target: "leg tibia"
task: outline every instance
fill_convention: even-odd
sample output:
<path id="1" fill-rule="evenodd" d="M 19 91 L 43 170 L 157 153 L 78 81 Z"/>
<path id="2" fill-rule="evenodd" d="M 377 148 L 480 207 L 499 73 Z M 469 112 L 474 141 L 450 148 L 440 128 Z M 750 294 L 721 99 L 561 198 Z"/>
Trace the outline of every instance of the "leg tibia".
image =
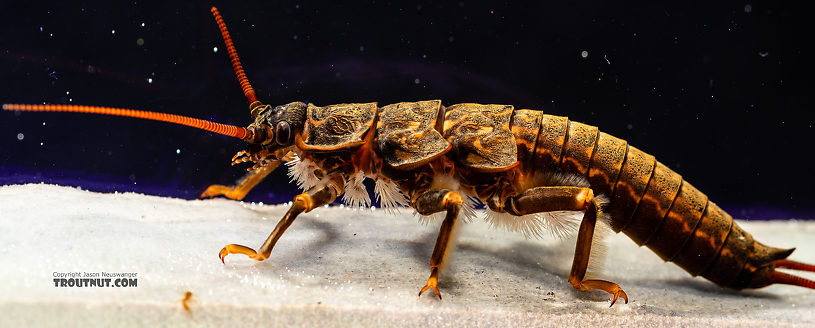
<path id="1" fill-rule="evenodd" d="M 620 296 L 624 299 L 627 305 L 628 299 L 627 295 L 618 284 L 602 280 L 585 280 L 585 276 L 587 271 L 591 254 L 592 241 L 596 225 L 597 218 L 599 211 L 599 205 L 596 200 L 592 200 L 585 212 L 584 217 L 579 229 L 575 250 L 575 255 L 570 273 L 569 280 L 573 287 L 579 290 L 603 290 L 611 294 L 613 297 L 611 304 L 612 306 Z"/>
<path id="2" fill-rule="evenodd" d="M 436 242 L 433 253 L 430 259 L 431 273 L 426 285 L 422 288 L 419 295 L 431 288 L 441 299 L 441 295 L 438 289 L 438 277 L 439 269 L 445 261 L 452 240 L 453 230 L 463 203 L 463 197 L 457 192 L 444 189 L 436 189 L 427 191 L 418 196 L 413 205 L 420 214 L 427 215 L 446 210 L 445 218 L 441 226 Z"/>

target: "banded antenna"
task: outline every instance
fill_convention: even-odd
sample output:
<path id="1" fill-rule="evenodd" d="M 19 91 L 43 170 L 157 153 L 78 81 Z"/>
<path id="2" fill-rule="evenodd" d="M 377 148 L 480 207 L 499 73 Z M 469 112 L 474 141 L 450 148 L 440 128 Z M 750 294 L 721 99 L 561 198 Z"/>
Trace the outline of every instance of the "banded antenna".
<path id="1" fill-rule="evenodd" d="M 242 127 L 224 124 L 178 115 L 130 109 L 94 106 L 46 104 L 3 104 L 3 110 L 12 111 L 57 112 L 71 112 L 121 116 L 167 122 L 196 128 L 249 141 L 254 137 L 252 131 Z M 223 37 L 235 72 L 244 94 L 249 102 L 254 118 L 257 114 L 253 109 L 262 108 L 262 104 L 258 101 L 253 88 L 247 79 L 228 31 L 226 25 L 216 7 L 212 7 L 211 11 L 214 16 Z"/>
<path id="2" fill-rule="evenodd" d="M 238 55 L 225 23 L 216 7 L 212 6 L 211 11 L 221 32 L 223 38 L 236 76 L 240 84 L 241 88 L 249 103 L 253 118 L 257 117 L 257 114 L 254 109 L 262 105 L 258 100 L 254 91 L 254 90 L 248 80 L 240 62 Z"/>
<path id="3" fill-rule="evenodd" d="M 193 127 L 219 134 L 246 140 L 252 139 L 252 134 L 248 129 L 241 127 L 213 122 L 179 115 L 137 110 L 129 109 L 106 107 L 75 105 L 41 104 L 3 104 L 3 110 L 12 111 L 56 112 L 72 112 L 98 114 L 138 118 L 166 122 Z"/>

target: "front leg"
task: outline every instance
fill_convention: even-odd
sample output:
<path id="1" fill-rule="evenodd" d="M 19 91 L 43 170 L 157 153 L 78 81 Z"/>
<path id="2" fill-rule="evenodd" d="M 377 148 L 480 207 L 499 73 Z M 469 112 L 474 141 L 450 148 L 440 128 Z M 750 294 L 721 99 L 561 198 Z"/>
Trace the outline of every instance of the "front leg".
<path id="1" fill-rule="evenodd" d="M 231 187 L 227 186 L 214 184 L 209 186 L 198 198 L 210 198 L 221 195 L 234 200 L 241 200 L 260 182 L 280 165 L 281 161 L 274 161 L 266 165 L 250 171 L 241 179 L 239 181 L 235 187 Z"/>
<path id="2" fill-rule="evenodd" d="M 343 179 L 341 173 L 334 173 L 328 175 L 315 186 L 311 188 L 307 191 L 295 197 L 292 205 L 257 252 L 251 248 L 242 245 L 232 244 L 226 246 L 219 252 L 219 256 L 223 263 L 225 257 L 230 254 L 244 254 L 255 260 L 260 261 L 267 259 L 270 255 L 274 246 L 285 231 L 294 221 L 299 214 L 309 212 L 313 209 L 333 202 L 339 194 L 342 194 L 344 186 Z"/>
<path id="3" fill-rule="evenodd" d="M 459 213 L 463 203 L 463 197 L 457 192 L 444 189 L 435 189 L 426 191 L 417 197 L 413 205 L 417 212 L 423 215 L 427 215 L 446 210 L 446 215 L 439 232 L 434 249 L 433 253 L 430 259 L 431 274 L 426 284 L 419 292 L 419 296 L 428 289 L 432 289 L 441 300 L 441 294 L 438 288 L 438 279 L 439 269 L 444 262 L 447 254 L 448 246 L 452 243 L 451 236 Z"/>

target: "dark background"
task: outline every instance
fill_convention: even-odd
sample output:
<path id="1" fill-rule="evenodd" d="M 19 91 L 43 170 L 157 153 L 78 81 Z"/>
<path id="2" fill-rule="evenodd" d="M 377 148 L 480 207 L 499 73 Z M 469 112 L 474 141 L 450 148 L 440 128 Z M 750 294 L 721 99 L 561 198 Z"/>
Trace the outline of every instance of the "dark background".
<path id="1" fill-rule="evenodd" d="M 218 6 L 229 28 L 249 78 L 262 101 L 271 105 L 305 100 L 320 105 L 345 102 L 391 102 L 440 99 L 447 105 L 462 102 L 499 103 L 537 109 L 596 126 L 657 157 L 738 218 L 815 218 L 810 192 L 815 173 L 811 166 L 815 118 L 810 93 L 814 71 L 807 66 L 813 59 L 810 11 L 784 2 L 726 2 L 552 3 L 458 1 L 333 3 L 279 2 L 134 2 L 127 5 L 85 2 L 0 4 L 0 103 L 63 103 L 112 106 L 173 113 L 244 126 L 251 122 L 246 102 L 235 78 L 219 32 L 208 9 Z M 43 181 L 101 191 L 130 191 L 193 199 L 211 183 L 231 184 L 243 174 L 245 166 L 229 167 L 229 159 L 243 146 L 240 140 L 164 123 L 84 114 L 0 112 L 0 185 Z M 298 192 L 281 169 L 246 197 L 249 201 L 284 202 Z"/>

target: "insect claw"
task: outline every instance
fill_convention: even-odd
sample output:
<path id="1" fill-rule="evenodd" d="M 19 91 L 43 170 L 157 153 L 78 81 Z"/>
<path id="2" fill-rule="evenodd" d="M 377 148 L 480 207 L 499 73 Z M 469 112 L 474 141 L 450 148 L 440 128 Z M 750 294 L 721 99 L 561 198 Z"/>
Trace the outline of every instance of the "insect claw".
<path id="1" fill-rule="evenodd" d="M 609 307 L 610 308 L 614 305 L 620 295 L 625 300 L 625 304 L 628 304 L 628 298 L 626 293 L 621 289 L 620 289 L 615 293 L 613 294 L 613 298 L 611 303 Z"/>
<path id="2" fill-rule="evenodd" d="M 432 289 L 439 298 L 440 301 L 442 298 L 441 294 L 438 288 L 437 269 L 438 268 L 434 268 L 433 273 L 429 279 L 428 279 L 427 283 L 420 291 L 418 295 L 421 296 L 422 294 L 423 293 L 429 289 Z"/>
<path id="3" fill-rule="evenodd" d="M 422 288 L 423 289 L 419 292 L 418 296 L 422 296 L 420 295 L 429 289 L 432 289 L 438 297 L 440 301 L 442 298 L 441 294 L 437 286 L 426 286 Z"/>
<path id="4" fill-rule="evenodd" d="M 235 244 L 229 244 L 223 248 L 219 253 L 219 257 L 224 264 L 225 264 L 224 260 L 227 255 L 232 254 L 243 254 L 248 256 L 252 259 L 259 261 L 264 261 L 267 257 L 262 254 L 258 254 L 254 249 L 244 246 Z"/>

